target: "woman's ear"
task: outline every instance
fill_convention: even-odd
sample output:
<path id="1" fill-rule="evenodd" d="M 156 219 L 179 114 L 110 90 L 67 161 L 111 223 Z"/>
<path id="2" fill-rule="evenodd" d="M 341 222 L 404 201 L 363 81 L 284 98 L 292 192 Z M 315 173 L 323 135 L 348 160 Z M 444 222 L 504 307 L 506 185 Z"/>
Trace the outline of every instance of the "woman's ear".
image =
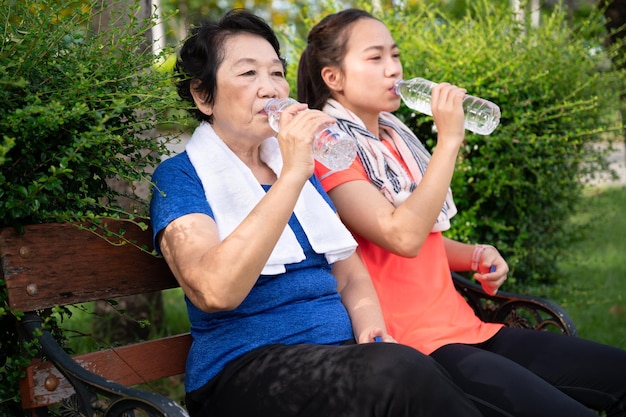
<path id="1" fill-rule="evenodd" d="M 321 71 L 321 76 L 323 80 L 330 90 L 336 92 L 341 92 L 343 89 L 343 80 L 341 72 L 338 67 L 324 67 Z"/>
<path id="2" fill-rule="evenodd" d="M 207 102 L 206 98 L 207 94 L 203 91 L 197 89 L 202 83 L 198 80 L 193 80 L 190 84 L 190 92 L 194 100 L 194 102 L 199 111 L 209 116 L 213 115 L 212 114 L 212 104 Z"/>

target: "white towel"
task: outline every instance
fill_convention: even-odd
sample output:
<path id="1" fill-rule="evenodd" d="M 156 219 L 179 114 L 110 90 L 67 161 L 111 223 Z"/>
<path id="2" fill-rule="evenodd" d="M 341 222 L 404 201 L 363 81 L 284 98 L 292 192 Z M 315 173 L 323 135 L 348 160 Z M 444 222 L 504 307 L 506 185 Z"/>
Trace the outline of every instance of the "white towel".
<path id="1" fill-rule="evenodd" d="M 239 225 L 265 195 L 265 191 L 254 176 L 252 172 L 228 147 L 217 135 L 209 123 L 203 122 L 195 130 L 186 147 L 188 155 L 203 185 L 206 197 L 214 214 L 220 238 L 224 239 Z M 297 201 L 294 212 L 316 253 L 323 253 L 330 264 L 348 257 L 353 253 L 357 245 L 355 240 L 313 185 L 307 180 Z M 304 253 L 291 228 L 287 225 L 262 271 L 263 275 L 273 275 L 285 272 L 285 264 L 300 262 L 305 259 Z M 282 167 L 282 160 L 276 137 L 269 137 L 261 146 L 261 158 L 279 177 Z"/>

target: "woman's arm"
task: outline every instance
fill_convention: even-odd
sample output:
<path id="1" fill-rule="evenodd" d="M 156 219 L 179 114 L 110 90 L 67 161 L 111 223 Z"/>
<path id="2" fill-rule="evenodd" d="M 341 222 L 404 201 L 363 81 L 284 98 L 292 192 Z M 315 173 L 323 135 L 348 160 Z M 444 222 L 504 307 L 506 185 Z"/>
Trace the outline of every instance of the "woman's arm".
<path id="1" fill-rule="evenodd" d="M 188 214 L 172 221 L 159 235 L 159 244 L 164 257 L 185 293 L 198 308 L 208 312 L 234 309 L 241 303 L 254 285 L 290 217 L 298 195 L 302 187 L 302 181 L 282 177 L 237 228 L 226 239 L 220 241 L 216 224 L 210 216 L 203 214 Z"/>
<path id="2" fill-rule="evenodd" d="M 335 204 L 343 222 L 354 232 L 389 251 L 402 256 L 413 257 L 417 255 L 423 243 L 430 232 L 443 206 L 455 167 L 457 155 L 464 138 L 464 116 L 462 106 L 462 101 L 465 91 L 446 83 L 442 83 L 433 89 L 432 103 L 435 120 L 438 130 L 438 143 L 422 179 L 418 186 L 404 203 L 395 208 L 369 181 L 353 181 L 345 183 L 331 190 L 329 194 Z"/>
<path id="3" fill-rule="evenodd" d="M 160 248 L 172 271 L 190 300 L 200 309 L 208 312 L 234 309 L 243 301 L 253 287 L 290 218 L 302 188 L 313 172 L 313 161 L 311 153 L 311 144 L 314 132 L 327 123 L 330 117 L 320 111 L 301 111 L 307 106 L 298 104 L 285 109 L 281 118 L 281 129 L 278 139 L 284 163 L 281 174 L 266 194 L 243 221 L 224 240 L 220 242 L 216 224 L 210 216 L 203 214 L 189 214 L 172 221 L 158 236 Z"/>
<path id="4" fill-rule="evenodd" d="M 348 258 L 333 264 L 332 272 L 336 276 L 338 283 L 338 290 L 342 297 L 342 301 L 350 316 L 354 330 L 355 338 L 358 343 L 364 343 L 373 342 L 376 336 L 380 336 L 383 342 L 396 342 L 393 338 L 387 334 L 386 328 L 376 293 L 366 268 L 355 252 Z"/>

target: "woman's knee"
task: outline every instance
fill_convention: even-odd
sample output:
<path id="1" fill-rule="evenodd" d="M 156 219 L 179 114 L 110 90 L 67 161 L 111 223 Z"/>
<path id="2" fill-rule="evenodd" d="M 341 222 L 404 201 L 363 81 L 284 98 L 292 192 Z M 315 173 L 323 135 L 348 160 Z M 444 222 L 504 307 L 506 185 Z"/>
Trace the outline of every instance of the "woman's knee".
<path id="1" fill-rule="evenodd" d="M 380 348 L 381 352 L 377 356 L 375 360 L 380 368 L 378 372 L 392 377 L 397 385 L 402 386 L 410 385 L 414 387 L 420 382 L 426 383 L 430 380 L 435 382 L 441 378 L 448 379 L 446 372 L 439 364 L 430 357 L 423 354 L 413 348 L 399 344 L 381 344 Z"/>

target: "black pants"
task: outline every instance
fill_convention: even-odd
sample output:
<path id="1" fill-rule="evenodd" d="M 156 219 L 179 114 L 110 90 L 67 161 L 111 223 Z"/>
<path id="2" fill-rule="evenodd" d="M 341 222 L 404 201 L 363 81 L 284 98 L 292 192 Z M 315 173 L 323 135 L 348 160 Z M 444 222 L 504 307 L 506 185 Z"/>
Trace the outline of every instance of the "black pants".
<path id="1" fill-rule="evenodd" d="M 271 345 L 257 349 L 232 362 L 217 376 L 202 388 L 187 394 L 186 405 L 191 417 L 285 417 L 289 416 L 314 417 L 475 417 L 482 416 L 473 403 L 449 378 L 446 372 L 431 358 L 403 345 L 383 343 L 336 346 L 310 345 Z"/>
<path id="2" fill-rule="evenodd" d="M 447 370 L 457 384 L 472 397 L 485 416 L 546 417 L 593 417 L 598 415 L 589 409 L 606 411 L 607 417 L 626 416 L 626 351 L 575 337 L 546 332 L 521 329 L 504 328 L 483 344 L 473 345 L 451 344 L 437 350 L 430 355 Z"/>

